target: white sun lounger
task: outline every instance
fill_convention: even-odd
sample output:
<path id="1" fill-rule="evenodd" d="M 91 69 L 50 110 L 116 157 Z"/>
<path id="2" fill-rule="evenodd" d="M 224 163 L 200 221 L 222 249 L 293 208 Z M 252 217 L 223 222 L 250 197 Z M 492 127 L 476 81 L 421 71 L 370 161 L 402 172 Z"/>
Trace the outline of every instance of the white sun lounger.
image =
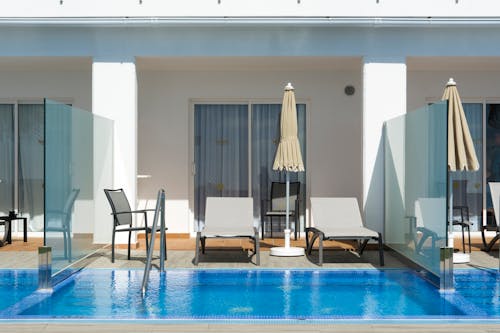
<path id="1" fill-rule="evenodd" d="M 360 244 L 357 253 L 362 254 L 369 240 L 378 240 L 380 265 L 384 267 L 383 243 L 381 234 L 365 227 L 364 227 L 360 213 L 358 203 L 356 198 L 339 198 L 335 197 L 321 198 L 311 198 L 311 208 L 313 220 L 315 227 L 306 228 L 306 248 L 307 254 L 310 254 L 313 246 L 316 239 L 319 239 L 319 265 L 323 265 L 323 240 L 359 240 Z"/>
<path id="2" fill-rule="evenodd" d="M 256 257 L 256 265 L 260 265 L 260 249 L 258 228 L 254 226 L 253 217 L 253 199 L 246 197 L 208 197 L 206 201 L 205 218 L 205 222 L 204 226 L 200 226 L 197 232 L 194 264 L 198 266 L 200 247 L 202 253 L 205 253 L 205 244 L 207 238 L 251 238 L 254 242 L 254 253 Z"/>

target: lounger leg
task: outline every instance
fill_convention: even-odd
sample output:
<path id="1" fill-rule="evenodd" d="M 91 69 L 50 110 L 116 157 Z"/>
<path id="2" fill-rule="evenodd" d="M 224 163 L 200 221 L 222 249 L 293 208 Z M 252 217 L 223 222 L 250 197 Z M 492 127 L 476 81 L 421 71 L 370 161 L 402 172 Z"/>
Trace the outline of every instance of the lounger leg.
<path id="1" fill-rule="evenodd" d="M 206 238 L 205 236 L 200 238 L 201 242 L 201 249 L 203 254 L 205 254 Z"/>
<path id="2" fill-rule="evenodd" d="M 378 233 L 379 237 L 378 235 L 379 252 L 379 256 L 380 266 L 384 266 L 385 263 L 384 262 L 383 244 L 383 241 L 381 233 Z"/>
<path id="3" fill-rule="evenodd" d="M 309 243 L 309 233 L 310 231 L 307 227 L 305 230 L 305 235 L 306 239 L 305 237 L 306 245 L 306 253 L 309 254 L 310 254 Z"/>
<path id="4" fill-rule="evenodd" d="M 481 233 L 483 245 L 483 250 L 485 250 L 487 246 L 487 244 L 485 236 L 485 228 L 483 225 L 481 228 Z"/>
<path id="5" fill-rule="evenodd" d="M 462 223 L 462 245 L 463 253 L 467 252 L 466 251 L 465 244 L 465 239 L 464 226 Z"/>
<path id="6" fill-rule="evenodd" d="M 469 253 L 471 253 L 471 240 L 470 229 L 470 225 L 467 226 L 468 232 L 468 241 L 469 249 Z"/>
<path id="7" fill-rule="evenodd" d="M 114 263 L 115 249 L 115 230 L 113 227 L 112 240 L 112 249 L 111 262 Z"/>
<path id="8" fill-rule="evenodd" d="M 487 252 L 491 251 L 491 250 L 493 246 L 496 242 L 497 241 L 499 240 L 500 236 L 500 235 L 498 232 L 495 237 L 491 240 L 483 250 Z"/>
<path id="9" fill-rule="evenodd" d="M 319 233 L 318 238 L 319 236 L 319 250 L 318 254 L 319 258 L 319 266 L 322 266 L 323 264 L 323 233 Z"/>
<path id="10" fill-rule="evenodd" d="M 199 247 L 201 239 L 200 240 L 201 234 L 200 232 L 197 232 L 195 248 L 195 254 L 194 265 L 198 265 L 199 259 Z"/>
<path id="11" fill-rule="evenodd" d="M 131 246 L 131 231 L 129 231 L 128 242 L 128 260 L 130 260 Z"/>
<path id="12" fill-rule="evenodd" d="M 364 250 L 366 247 L 369 240 L 370 239 L 364 239 L 362 243 L 360 243 L 358 251 L 359 255 L 362 255 L 364 251 Z"/>
<path id="13" fill-rule="evenodd" d="M 313 246 L 315 241 L 319 236 L 320 232 L 315 231 L 310 229 L 309 228 L 306 232 L 306 251 L 308 255 L 310 255 L 312 251 Z M 309 241 L 309 233 L 312 233 L 311 239 Z"/>
<path id="14" fill-rule="evenodd" d="M 310 245 L 309 249 L 308 254 L 311 254 L 313 246 L 314 246 L 314 243 L 318 237 L 319 237 L 320 233 L 313 233 L 313 235 L 309 244 L 310 244 Z"/>

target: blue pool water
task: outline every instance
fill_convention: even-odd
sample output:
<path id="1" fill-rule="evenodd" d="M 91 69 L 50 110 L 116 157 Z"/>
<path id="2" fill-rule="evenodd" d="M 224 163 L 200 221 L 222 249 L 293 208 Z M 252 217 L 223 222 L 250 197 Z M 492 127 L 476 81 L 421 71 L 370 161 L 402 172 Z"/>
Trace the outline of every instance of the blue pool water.
<path id="1" fill-rule="evenodd" d="M 84 270 L 60 285 L 52 294 L 34 292 L 33 273 L 26 272 L 18 276 L 15 288 L 5 288 L 5 281 L 12 278 L 7 272 L 0 272 L 1 287 L 0 298 L 15 297 L 18 302 L 0 305 L 0 318 L 30 319 L 35 318 L 134 319 L 305 319 L 396 319 L 489 318 L 500 319 L 500 292 L 499 273 L 493 270 L 461 270 L 455 272 L 456 293 L 442 293 L 412 271 L 396 269 L 372 270 L 170 270 L 162 274 L 152 271 L 148 293 L 143 300 L 140 290 L 143 272 L 139 270 Z M 12 289 L 21 290 L 13 297 Z"/>

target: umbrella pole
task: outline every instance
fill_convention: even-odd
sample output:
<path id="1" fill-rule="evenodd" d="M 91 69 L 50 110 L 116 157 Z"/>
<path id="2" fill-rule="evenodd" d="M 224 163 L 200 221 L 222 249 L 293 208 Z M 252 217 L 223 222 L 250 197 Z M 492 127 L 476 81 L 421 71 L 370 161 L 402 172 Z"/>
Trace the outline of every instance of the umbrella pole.
<path id="1" fill-rule="evenodd" d="M 285 248 L 289 248 L 290 246 L 290 235 L 289 220 L 290 204 L 289 206 L 290 186 L 289 173 L 290 172 L 286 171 L 286 227 L 284 231 L 285 237 Z"/>
<path id="2" fill-rule="evenodd" d="M 304 248 L 300 247 L 290 247 L 290 232 L 289 219 L 290 207 L 289 200 L 290 192 L 289 188 L 290 186 L 289 173 L 290 172 L 286 171 L 286 228 L 284 231 L 285 241 L 285 245 L 282 247 L 274 247 L 270 249 L 270 256 L 300 256 L 305 255 Z"/>

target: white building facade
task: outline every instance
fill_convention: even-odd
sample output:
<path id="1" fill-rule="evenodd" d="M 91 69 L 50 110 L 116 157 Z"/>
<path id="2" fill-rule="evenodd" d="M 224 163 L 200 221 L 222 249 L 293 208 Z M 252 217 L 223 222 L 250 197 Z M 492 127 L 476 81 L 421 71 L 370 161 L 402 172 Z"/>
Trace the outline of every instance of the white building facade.
<path id="1" fill-rule="evenodd" d="M 164 188 L 167 194 L 166 218 L 170 233 L 193 233 L 196 195 L 195 174 L 199 167 L 195 163 L 196 105 L 247 105 L 250 111 L 254 105 L 280 104 L 285 83 L 293 82 L 298 103 L 305 105 L 306 196 L 355 196 L 362 206 L 367 226 L 383 232 L 384 204 L 383 125 L 385 121 L 439 99 L 449 76 L 457 81 L 463 101 L 478 106 L 485 116 L 489 105 L 500 104 L 500 5 L 494 0 L 420 1 L 378 1 L 285 0 L 267 1 L 192 0 L 173 3 L 158 0 L 100 1 L 52 0 L 34 1 L 21 0 L 12 3 L 3 1 L 0 22 L 0 102 L 19 104 L 47 97 L 67 101 L 75 106 L 114 120 L 114 187 L 124 187 L 132 206 L 153 207 L 157 189 Z M 248 165 L 248 194 L 252 196 L 252 153 L 248 151 L 241 165 Z M 486 204 L 484 191 L 487 174 L 482 172 L 480 187 L 470 186 L 481 197 L 482 209 Z M 486 146 L 486 134 L 480 136 Z M 483 156 L 482 163 L 487 164 L 487 156 Z"/>

